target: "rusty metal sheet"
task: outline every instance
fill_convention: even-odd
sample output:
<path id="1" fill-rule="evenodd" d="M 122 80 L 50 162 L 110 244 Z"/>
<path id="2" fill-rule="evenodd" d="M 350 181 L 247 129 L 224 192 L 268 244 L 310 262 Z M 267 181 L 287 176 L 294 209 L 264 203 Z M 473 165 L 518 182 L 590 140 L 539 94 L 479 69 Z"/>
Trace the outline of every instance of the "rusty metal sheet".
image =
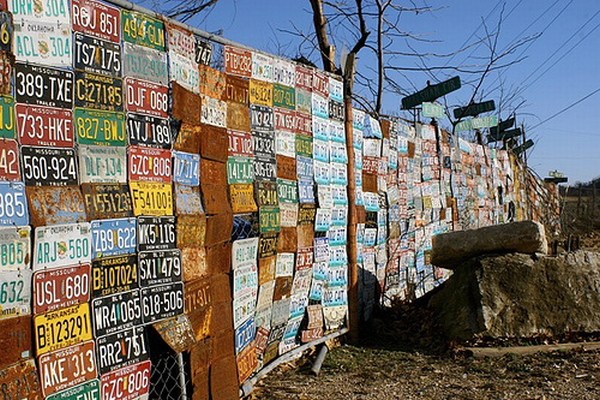
<path id="1" fill-rule="evenodd" d="M 237 363 L 238 367 L 238 374 L 240 382 L 245 382 L 259 366 L 259 363 L 256 348 L 254 344 L 252 344 L 245 348 L 236 358 Z"/>
<path id="2" fill-rule="evenodd" d="M 233 331 L 232 327 L 233 315 L 233 310 L 232 301 L 217 303 L 212 303 L 210 317 L 211 317 L 209 329 L 210 329 L 210 336 L 214 338 L 218 335 L 223 333 L 230 332 L 231 338 L 231 347 L 224 352 L 229 353 L 233 353 Z M 223 357 L 223 350 L 219 356 Z M 215 348 L 213 347 L 214 353 L 217 353 Z"/>
<path id="3" fill-rule="evenodd" d="M 208 125 L 202 125 L 202 133 L 200 139 L 200 154 L 202 158 L 220 162 L 227 162 L 229 142 L 227 129 Z M 206 181 L 202 180 L 203 184 Z"/>
<path id="4" fill-rule="evenodd" d="M 201 103 L 200 96 L 188 90 L 176 82 L 172 82 L 172 97 L 173 103 L 172 114 L 173 118 L 180 120 L 184 123 L 195 125 L 200 124 L 200 118 Z"/>
<path id="5" fill-rule="evenodd" d="M 29 202 L 29 207 L 31 211 L 31 223 L 35 226 L 40 226 L 69 223 L 81 222 L 86 221 L 86 209 L 82 192 L 79 186 L 45 187 L 47 186 L 32 187 L 26 187 L 26 191 Z"/>
<path id="6" fill-rule="evenodd" d="M 227 102 L 227 128 L 241 131 L 248 132 L 251 130 L 250 110 L 248 105 L 234 102 Z"/>
<path id="7" fill-rule="evenodd" d="M 128 185 L 126 184 L 82 184 L 81 189 L 83 196 L 88 221 L 99 219 L 124 218 L 133 216 L 133 211 L 131 198 Z"/>
<path id="8" fill-rule="evenodd" d="M 187 315 L 185 314 L 152 324 L 153 326 L 163 339 L 171 348 L 175 352 L 180 353 L 185 351 L 189 351 L 196 341 L 191 322 Z"/>
<path id="9" fill-rule="evenodd" d="M 296 174 L 296 160 L 297 159 L 285 156 L 277 155 L 277 177 L 281 178 L 295 181 L 297 179 Z"/>
<path id="10" fill-rule="evenodd" d="M 38 372 L 34 359 L 29 359 L 0 370 L 0 385 L 5 399 L 34 400 L 38 400 L 42 398 L 38 376 Z"/>
<path id="11" fill-rule="evenodd" d="M 259 287 L 267 283 L 275 280 L 276 266 L 276 254 L 263 258 L 259 258 L 259 268 L 258 266 L 259 274 Z M 260 240 L 259 245 L 260 247 Z"/>
<path id="12" fill-rule="evenodd" d="M 227 213 L 221 214 L 207 216 L 206 242 L 205 242 L 206 246 L 210 246 L 230 240 L 233 227 L 233 214 Z"/>
<path id="13" fill-rule="evenodd" d="M 9 52 L 4 51 L 0 51 L 0 94 L 5 95 L 12 95 L 12 73 L 14 69 L 15 61 L 15 57 Z"/>
<path id="14" fill-rule="evenodd" d="M 225 46 L 224 51 L 225 71 L 231 74 L 249 78 L 252 76 L 252 55 L 251 51 L 231 46 Z"/>
<path id="15" fill-rule="evenodd" d="M 200 180 L 202 184 L 203 194 L 205 193 L 204 186 L 207 185 L 227 185 L 227 167 L 226 163 L 217 161 L 209 160 L 203 158 L 201 159 L 200 174 Z"/>
<path id="16" fill-rule="evenodd" d="M 301 332 L 301 342 L 303 343 L 307 343 L 316 340 L 324 336 L 324 331 L 322 327 L 318 328 L 315 328 L 303 330 Z"/>
<path id="17" fill-rule="evenodd" d="M 225 94 L 226 88 L 226 74 L 221 71 L 215 69 L 205 65 L 199 65 L 200 83 L 200 93 L 207 96 L 221 100 L 225 100 L 226 98 Z"/>
<path id="18" fill-rule="evenodd" d="M 298 228 L 285 227 L 281 229 L 278 244 L 278 249 L 277 247 L 278 252 L 295 252 L 298 248 Z"/>
<path id="19" fill-rule="evenodd" d="M 225 273 L 229 273 L 231 270 L 231 254 L 232 246 L 231 242 L 228 242 L 206 247 L 207 255 L 207 261 L 209 274 L 212 275 Z"/>
<path id="20" fill-rule="evenodd" d="M 197 377 L 208 372 L 209 367 L 212 356 L 212 339 L 208 338 L 197 342 L 192 348 L 190 354 L 190 360 L 191 370 L 195 387 L 194 394 L 196 394 L 197 383 Z M 206 398 L 203 400 L 208 400 L 208 387 L 206 388 Z M 206 377 L 206 384 L 208 385 L 208 377 Z"/>
<path id="21" fill-rule="evenodd" d="M 175 209 L 177 215 L 201 214 L 205 212 L 203 211 L 200 193 L 200 188 L 196 186 L 190 186 L 174 183 Z"/>
<path id="22" fill-rule="evenodd" d="M 39 358 L 40 380 L 42 384 L 42 392 L 46 397 L 50 395 L 77 385 L 89 380 L 96 378 L 98 374 L 96 367 L 95 346 L 94 341 L 90 341 L 76 345 L 40 356 Z"/>
<path id="23" fill-rule="evenodd" d="M 10 365 L 32 356 L 32 335 L 31 316 L 27 315 L 13 318 L 0 320 L 0 332 L 4 332 L 0 337 L 0 346 L 3 350 L 0 354 L 0 370 L 5 368 Z M 2 373 L 0 372 L 0 380 Z"/>
<path id="24" fill-rule="evenodd" d="M 234 102 L 246 105 L 250 104 L 249 103 L 249 81 L 246 79 L 238 77 L 231 75 L 227 75 L 226 80 L 225 99 L 229 102 Z"/>
<path id="25" fill-rule="evenodd" d="M 183 266 L 183 278 L 184 282 L 199 278 L 208 274 L 208 269 L 206 261 L 206 251 L 204 247 L 198 248 L 189 247 L 181 249 L 181 254 Z"/>
<path id="26" fill-rule="evenodd" d="M 204 246 L 206 233 L 206 217 L 201 214 L 193 215 L 182 215 L 178 216 L 176 225 L 177 231 L 177 248 L 199 248 Z"/>
<path id="27" fill-rule="evenodd" d="M 252 183 L 248 184 L 237 184 L 229 185 L 229 190 L 233 213 L 243 213 L 256 212 L 258 209 L 254 199 L 254 187 Z"/>
<path id="28" fill-rule="evenodd" d="M 202 184 L 202 191 L 204 202 L 205 210 L 207 214 L 212 214 L 231 213 L 232 211 L 229 201 L 228 194 L 228 185 L 226 184 L 221 185 L 207 184 Z"/>
<path id="29" fill-rule="evenodd" d="M 276 283 L 275 288 L 273 299 L 275 301 L 281 300 L 285 298 L 288 298 L 291 294 L 292 287 L 293 283 L 293 277 L 289 276 L 284 277 L 279 277 L 275 279 Z"/>
<path id="30" fill-rule="evenodd" d="M 173 145 L 174 150 L 190 152 L 191 153 L 198 154 L 200 150 L 200 142 L 202 134 L 202 128 L 198 125 L 194 125 L 183 123 L 179 128 L 177 136 Z"/>
<path id="31" fill-rule="evenodd" d="M 211 282 L 210 278 L 202 278 L 186 283 L 185 288 L 185 313 L 190 314 L 196 311 L 204 309 L 210 306 L 212 302 L 211 295 Z"/>

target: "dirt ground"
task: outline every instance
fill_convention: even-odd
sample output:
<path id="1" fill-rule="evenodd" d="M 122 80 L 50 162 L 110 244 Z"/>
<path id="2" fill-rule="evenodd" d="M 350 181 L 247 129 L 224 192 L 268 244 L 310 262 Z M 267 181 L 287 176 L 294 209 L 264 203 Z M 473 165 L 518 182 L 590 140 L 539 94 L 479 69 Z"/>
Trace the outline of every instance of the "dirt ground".
<path id="1" fill-rule="evenodd" d="M 288 365 L 279 367 L 259 383 L 252 396 L 252 400 L 329 400 L 448 399 L 490 400 L 511 399 L 568 399 L 585 400 L 600 399 L 600 350 L 585 350 L 585 343 L 575 350 L 519 355 L 511 353 L 498 357 L 475 358 L 471 353 L 445 341 L 436 334 L 438 330 L 425 310 L 411 305 L 406 305 L 376 320 L 368 335 L 370 341 L 358 346 L 342 345 L 330 351 L 317 378 L 310 371 L 310 360 L 302 367 Z M 585 238 L 583 247 L 592 250 L 600 250 L 600 233 Z M 479 346 L 542 344 L 545 340 L 532 341 L 524 340 L 517 343 L 475 343 Z M 598 334 L 586 338 L 580 337 L 563 338 L 564 341 L 598 340 Z"/>

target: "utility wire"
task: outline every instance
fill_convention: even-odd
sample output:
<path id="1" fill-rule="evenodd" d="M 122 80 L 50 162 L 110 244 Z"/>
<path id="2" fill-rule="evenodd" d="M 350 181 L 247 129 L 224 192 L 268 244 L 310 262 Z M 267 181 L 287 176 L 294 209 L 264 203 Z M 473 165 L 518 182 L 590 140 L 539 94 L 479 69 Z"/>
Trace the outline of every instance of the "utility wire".
<path id="1" fill-rule="evenodd" d="M 600 87 L 564 108 L 547 118 L 543 120 L 537 124 L 531 127 L 530 129 L 534 129 L 551 120 L 567 111 L 591 97 L 597 93 L 600 92 Z"/>

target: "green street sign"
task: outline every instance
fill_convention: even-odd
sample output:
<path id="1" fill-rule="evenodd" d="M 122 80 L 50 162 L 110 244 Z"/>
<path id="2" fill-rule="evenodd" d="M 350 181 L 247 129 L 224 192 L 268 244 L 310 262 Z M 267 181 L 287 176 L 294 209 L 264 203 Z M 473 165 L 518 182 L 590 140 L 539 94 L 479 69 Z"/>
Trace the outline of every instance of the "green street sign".
<path id="1" fill-rule="evenodd" d="M 461 121 L 455 125 L 455 132 L 460 132 L 469 131 L 473 129 L 472 122 L 473 121 L 470 119 L 465 120 Z"/>
<path id="2" fill-rule="evenodd" d="M 488 135 L 488 142 L 493 142 L 497 141 L 510 139 L 519 137 L 523 134 L 520 128 L 515 128 L 517 129 L 507 130 L 500 133 L 492 134 Z"/>
<path id="3" fill-rule="evenodd" d="M 473 118 L 471 121 L 474 130 L 475 129 L 480 129 L 492 127 L 498 125 L 498 117 L 496 116 L 486 116 L 488 117 L 483 117 Z"/>
<path id="4" fill-rule="evenodd" d="M 490 132 L 491 135 L 495 135 L 499 132 L 502 132 L 510 128 L 515 124 L 516 120 L 514 117 L 513 117 L 499 123 L 498 127 L 491 127 Z"/>
<path id="5" fill-rule="evenodd" d="M 439 119 L 444 117 L 445 115 L 445 110 L 443 106 L 437 103 L 433 102 L 424 102 L 422 105 L 422 115 L 425 117 L 431 118 L 435 118 Z"/>
<path id="6" fill-rule="evenodd" d="M 453 110 L 454 117 L 458 119 L 463 118 L 469 116 L 476 116 L 482 113 L 491 111 L 495 110 L 495 102 L 492 100 L 480 103 L 474 103 L 469 105 L 465 107 L 460 107 Z"/>
<path id="7" fill-rule="evenodd" d="M 513 152 L 517 155 L 518 155 L 523 152 L 532 147 L 534 143 L 533 140 L 529 139 L 524 143 L 514 148 L 513 147 Z"/>
<path id="8" fill-rule="evenodd" d="M 431 102 L 447 94 L 459 89 L 461 85 L 460 77 L 458 76 L 434 85 L 429 85 L 424 89 L 413 94 L 405 97 L 402 100 L 402 109 L 411 109 L 424 102 Z"/>

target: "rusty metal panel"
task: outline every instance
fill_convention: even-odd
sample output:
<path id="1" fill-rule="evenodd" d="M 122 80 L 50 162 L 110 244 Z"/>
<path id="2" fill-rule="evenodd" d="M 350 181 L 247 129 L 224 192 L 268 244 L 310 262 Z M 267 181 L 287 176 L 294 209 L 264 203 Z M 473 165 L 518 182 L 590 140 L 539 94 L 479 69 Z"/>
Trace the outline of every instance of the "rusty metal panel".
<path id="1" fill-rule="evenodd" d="M 127 184 L 82 184 L 81 189 L 83 194 L 88 221 L 100 219 L 125 218 L 133 216 L 133 210 L 130 192 Z"/>
<path id="2" fill-rule="evenodd" d="M 184 123 L 180 126 L 174 145 L 173 143 L 173 149 L 175 150 L 198 154 L 200 150 L 200 142 L 202 134 L 202 129 L 200 125 L 195 125 Z"/>
<path id="3" fill-rule="evenodd" d="M 228 302 L 213 303 L 212 307 L 212 311 L 210 317 L 210 336 L 214 337 L 214 336 L 225 331 L 231 331 L 232 335 L 231 340 L 231 346 L 229 350 L 232 354 L 234 350 L 233 335 L 233 327 L 232 323 L 233 319 L 233 310 L 232 301 L 226 301 Z"/>
<path id="4" fill-rule="evenodd" d="M 206 159 L 226 163 L 228 156 L 229 141 L 227 129 L 204 124 L 202 126 L 202 133 L 200 137 L 200 154 L 203 159 Z M 202 180 L 203 183 L 206 182 Z"/>
<path id="5" fill-rule="evenodd" d="M 183 280 L 187 282 L 194 279 L 197 279 L 208 274 L 208 270 L 206 262 L 206 252 L 205 248 L 193 248 L 189 247 L 181 249 L 181 254 L 183 266 Z"/>
<path id="6" fill-rule="evenodd" d="M 208 371 L 212 357 L 212 339 L 206 339 L 201 341 L 200 341 L 193 346 L 190 353 L 190 358 L 191 368 L 195 389 L 196 387 L 197 376 L 205 371 Z"/>
<path id="7" fill-rule="evenodd" d="M 220 100 L 225 100 L 226 80 L 226 74 L 221 71 L 215 69 L 205 65 L 199 65 L 200 81 L 200 93 Z"/>
<path id="8" fill-rule="evenodd" d="M 249 81 L 245 79 L 231 75 L 227 75 L 226 80 L 225 100 L 229 102 L 234 102 L 246 105 L 250 104 L 249 103 Z"/>
<path id="9" fill-rule="evenodd" d="M 264 284 L 275 280 L 276 264 L 276 254 L 268 257 L 263 258 L 259 258 L 259 285 L 261 286 Z"/>
<path id="10" fill-rule="evenodd" d="M 34 359 L 29 359 L 0 370 L 0 385 L 5 399 L 34 400 L 38 400 L 42 398 L 36 365 Z"/>
<path id="11" fill-rule="evenodd" d="M 196 341 L 190 319 L 185 314 L 152 324 L 153 326 L 164 340 L 171 348 L 175 352 L 179 353 L 190 350 Z"/>
<path id="12" fill-rule="evenodd" d="M 283 227 L 280 233 L 278 245 L 278 252 L 296 252 L 298 248 L 299 236 L 302 230 L 299 226 L 298 228 L 292 227 Z"/>
<path id="13" fill-rule="evenodd" d="M 5 95 L 12 95 L 12 79 L 15 62 L 15 58 L 13 54 L 5 51 L 0 51 L 0 94 Z"/>
<path id="14" fill-rule="evenodd" d="M 180 215 L 177 219 L 177 248 L 199 248 L 204 246 L 206 233 L 206 217 L 200 213 L 196 215 Z"/>
<path id="15" fill-rule="evenodd" d="M 200 180 L 202 185 L 203 195 L 206 192 L 204 187 L 207 185 L 220 185 L 227 186 L 227 167 L 226 163 L 217 161 L 209 160 L 203 158 L 201 159 L 200 174 Z"/>
<path id="16" fill-rule="evenodd" d="M 10 365 L 32 356 L 32 343 L 31 316 L 27 315 L 13 318 L 0 320 L 0 332 L 3 332 L 0 336 L 0 348 L 3 349 L 0 353 L 0 370 L 5 368 Z M 2 373 L 0 371 L 0 380 Z"/>
<path id="17" fill-rule="evenodd" d="M 277 177 L 279 178 L 291 180 L 295 181 L 297 179 L 296 174 L 296 159 L 287 156 L 277 155 Z"/>
<path id="18" fill-rule="evenodd" d="M 230 205 L 227 191 L 228 187 L 227 184 L 220 185 L 208 184 L 202 184 L 202 191 L 206 213 L 210 214 L 233 213 Z"/>
<path id="19" fill-rule="evenodd" d="M 250 110 L 248 106 L 244 104 L 233 102 L 228 102 L 227 111 L 227 128 L 247 132 L 251 130 Z"/>
<path id="20" fill-rule="evenodd" d="M 179 184 L 175 183 L 174 185 L 175 209 L 177 215 L 201 214 L 204 212 L 202 205 L 199 187 Z"/>
<path id="21" fill-rule="evenodd" d="M 206 247 L 207 257 L 208 271 L 210 275 L 225 273 L 229 273 L 231 269 L 231 260 L 232 246 L 231 242 L 226 242 Z"/>
<path id="22" fill-rule="evenodd" d="M 368 173 L 364 171 L 362 172 L 363 192 L 372 192 L 377 193 L 378 191 L 378 176 L 374 174 Z"/>
<path id="23" fill-rule="evenodd" d="M 211 294 L 210 278 L 206 277 L 205 278 L 197 279 L 187 283 L 185 287 L 185 313 L 188 314 L 192 313 L 198 310 L 204 309 L 212 304 Z"/>
<path id="24" fill-rule="evenodd" d="M 86 209 L 82 192 L 79 186 L 72 186 L 52 187 L 46 186 L 34 187 L 25 187 L 31 212 L 31 223 L 35 226 L 40 226 L 80 222 L 86 221 Z"/>
<path id="25" fill-rule="evenodd" d="M 200 123 L 200 119 L 201 101 L 200 96 L 188 90 L 176 82 L 172 82 L 172 91 L 173 106 L 172 113 L 174 118 L 180 120 L 184 123 L 196 125 Z"/>
<path id="26" fill-rule="evenodd" d="M 291 294 L 292 287 L 293 283 L 293 277 L 288 276 L 286 277 L 280 277 L 276 278 L 275 289 L 273 299 L 275 301 L 281 300 L 285 298 L 288 298 Z"/>
<path id="27" fill-rule="evenodd" d="M 219 243 L 226 242 L 230 240 L 233 227 L 233 214 L 229 213 L 220 214 L 207 216 L 206 240 L 205 242 L 206 246 L 211 246 Z"/>

